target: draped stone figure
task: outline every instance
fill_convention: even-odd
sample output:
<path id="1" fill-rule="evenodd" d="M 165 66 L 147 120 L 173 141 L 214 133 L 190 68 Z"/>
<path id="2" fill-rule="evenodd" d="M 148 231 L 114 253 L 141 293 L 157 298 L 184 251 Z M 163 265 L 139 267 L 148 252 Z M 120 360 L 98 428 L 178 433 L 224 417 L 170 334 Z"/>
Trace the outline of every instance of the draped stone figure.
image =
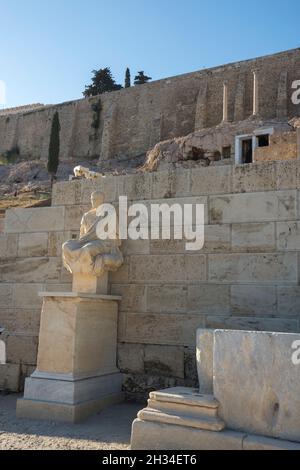
<path id="1" fill-rule="evenodd" d="M 100 221 L 102 217 L 97 215 L 97 210 L 104 202 L 104 194 L 98 191 L 92 193 L 91 198 L 92 209 L 83 215 L 80 228 L 80 235 L 78 240 L 70 240 L 64 243 L 62 247 L 62 256 L 64 265 L 73 276 L 80 275 L 101 277 L 109 271 L 116 271 L 123 263 L 123 256 L 120 250 L 121 242 L 119 239 L 117 230 L 115 239 L 101 240 L 97 235 L 97 225 Z"/>

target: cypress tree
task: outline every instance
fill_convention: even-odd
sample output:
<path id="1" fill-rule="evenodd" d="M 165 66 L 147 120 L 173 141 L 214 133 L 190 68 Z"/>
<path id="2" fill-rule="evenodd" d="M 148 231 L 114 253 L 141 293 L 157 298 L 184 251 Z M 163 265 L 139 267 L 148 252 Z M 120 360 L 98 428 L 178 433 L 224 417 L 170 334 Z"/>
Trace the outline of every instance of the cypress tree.
<path id="1" fill-rule="evenodd" d="M 51 187 L 56 175 L 59 163 L 60 139 L 60 130 L 59 115 L 57 111 L 54 114 L 51 127 L 50 141 L 49 146 L 48 159 L 48 163 L 47 168 L 51 178 Z"/>
<path id="2" fill-rule="evenodd" d="M 131 87 L 131 78 L 130 69 L 128 68 L 126 69 L 125 80 L 125 88 L 127 88 Z"/>

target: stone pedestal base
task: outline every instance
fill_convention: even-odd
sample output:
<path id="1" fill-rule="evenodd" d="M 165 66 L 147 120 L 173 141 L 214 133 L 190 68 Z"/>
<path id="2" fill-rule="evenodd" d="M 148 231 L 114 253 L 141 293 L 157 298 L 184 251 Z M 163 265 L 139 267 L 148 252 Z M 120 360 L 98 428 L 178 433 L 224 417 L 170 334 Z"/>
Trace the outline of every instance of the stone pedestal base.
<path id="1" fill-rule="evenodd" d="M 122 401 L 122 377 L 116 366 L 117 337 L 118 303 L 119 297 L 115 296 L 83 294 L 78 294 L 74 293 L 43 293 L 44 298 L 41 317 L 37 369 L 25 383 L 24 399 L 18 401 L 17 408 L 17 416 L 31 418 L 76 422 L 108 405 Z"/>
<path id="2" fill-rule="evenodd" d="M 30 378 L 26 379 L 25 384 L 24 398 L 17 401 L 17 417 L 24 418 L 39 419 L 75 423 L 80 421 L 95 413 L 105 407 L 123 401 L 122 384 L 122 375 L 118 373 L 79 379 L 57 374 L 58 375 L 42 374 L 36 371 Z"/>
<path id="3" fill-rule="evenodd" d="M 194 389 L 179 387 L 151 393 L 147 408 L 139 412 L 137 418 L 132 424 L 131 450 L 177 450 L 181 451 L 188 450 L 300 450 L 300 443 L 234 431 L 225 429 L 225 424 L 218 416 L 218 408 L 219 404 L 213 395 L 202 395 Z"/>

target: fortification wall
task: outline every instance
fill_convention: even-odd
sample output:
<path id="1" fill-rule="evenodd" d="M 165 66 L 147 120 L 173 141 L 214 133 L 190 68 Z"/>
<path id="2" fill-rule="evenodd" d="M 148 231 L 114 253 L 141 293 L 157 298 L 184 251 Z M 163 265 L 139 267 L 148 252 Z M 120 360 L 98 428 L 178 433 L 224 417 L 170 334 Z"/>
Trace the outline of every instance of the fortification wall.
<path id="1" fill-rule="evenodd" d="M 71 290 L 71 277 L 61 264 L 61 244 L 78 233 L 81 216 L 89 207 L 90 194 L 96 187 L 105 193 L 108 202 L 117 202 L 119 195 L 127 195 L 130 201 L 161 202 L 196 202 L 205 204 L 205 246 L 201 252 L 186 252 L 184 241 L 124 241 L 125 263 L 118 272 L 109 274 L 111 293 L 123 295 L 120 307 L 118 342 L 118 364 L 124 375 L 124 387 L 129 395 L 137 398 L 145 395 L 147 391 L 177 384 L 195 385 L 197 375 L 195 365 L 195 330 L 200 327 L 299 332 L 300 292 L 299 254 L 300 250 L 300 160 L 290 160 L 238 166 L 222 166 L 167 172 L 163 171 L 141 175 L 111 176 L 93 181 L 78 181 L 59 183 L 54 186 L 52 208 L 15 209 L 6 212 L 5 231 L 0 237 L 0 325 L 6 328 L 7 366 L 0 366 L 0 386 L 6 381 L 7 387 L 16 388 L 21 375 L 26 375 L 33 369 L 36 361 L 41 302 L 37 294 L 40 290 L 61 291 Z"/>
<path id="2" fill-rule="evenodd" d="M 55 111 L 59 110 L 61 125 L 61 159 L 98 158 L 105 160 L 115 157 L 133 157 L 144 154 L 158 142 L 171 138 L 185 135 L 198 129 L 215 126 L 222 121 L 222 103 L 223 83 L 228 82 L 228 98 L 229 120 L 240 121 L 252 115 L 253 97 L 253 70 L 258 70 L 259 98 L 259 113 L 263 119 L 268 119 L 300 115 L 300 106 L 292 103 L 292 81 L 300 79 L 300 48 L 282 53 L 204 70 L 106 94 L 94 98 L 75 101 L 8 116 L 0 116 L 0 154 L 18 146 L 23 157 L 47 159 L 47 155 L 52 116 Z M 100 124 L 96 130 L 92 126 L 94 114 L 91 106 L 101 100 Z"/>

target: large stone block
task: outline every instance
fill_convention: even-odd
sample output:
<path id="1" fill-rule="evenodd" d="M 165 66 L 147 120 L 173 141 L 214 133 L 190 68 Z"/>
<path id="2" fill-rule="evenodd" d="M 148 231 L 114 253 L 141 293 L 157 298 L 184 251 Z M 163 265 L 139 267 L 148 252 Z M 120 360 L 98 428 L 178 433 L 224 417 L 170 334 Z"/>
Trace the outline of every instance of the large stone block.
<path id="1" fill-rule="evenodd" d="M 300 307 L 300 286 L 277 286 L 277 295 L 278 309 L 279 315 L 286 317 L 299 317 Z"/>
<path id="2" fill-rule="evenodd" d="M 196 335 L 197 340 L 196 345 L 196 350 L 197 368 L 199 387 L 199 393 L 204 394 L 213 394 L 213 351 L 214 335 L 214 331 L 209 329 L 198 329 Z"/>
<path id="3" fill-rule="evenodd" d="M 297 282 L 297 260 L 292 252 L 284 254 L 214 254 L 208 255 L 209 281 L 226 282 L 245 282 L 249 283 L 256 282 L 270 282 L 274 283 L 287 282 Z"/>
<path id="4" fill-rule="evenodd" d="M 194 195 L 222 194 L 226 193 L 230 193 L 232 189 L 232 166 L 216 166 L 209 168 L 193 169 L 191 172 L 191 194 Z"/>
<path id="5" fill-rule="evenodd" d="M 38 335 L 39 331 L 40 317 L 40 309 L 28 308 L 0 308 L 0 323 L 1 327 L 4 327 L 6 332 L 21 335 Z"/>
<path id="6" fill-rule="evenodd" d="M 152 174 L 152 199 L 167 199 L 176 197 L 189 196 L 190 178 L 190 170 L 173 170 L 173 169 L 169 171 L 157 171 Z"/>
<path id="7" fill-rule="evenodd" d="M 117 186 L 117 196 L 127 196 L 129 200 L 138 200 L 151 199 L 152 187 L 152 173 L 138 173 L 140 174 L 135 174 L 118 177 Z"/>
<path id="8" fill-rule="evenodd" d="M 132 256 L 130 262 L 130 277 L 132 282 L 140 282 L 144 281 L 155 282 L 164 281 L 168 278 L 168 282 L 192 280 L 199 281 L 206 279 L 206 259 L 205 255 L 193 254 L 195 255 L 168 255 L 162 256 L 156 255 L 146 256 Z"/>
<path id="9" fill-rule="evenodd" d="M 44 290 L 44 284 L 14 284 L 14 303 L 15 307 L 22 308 L 26 308 L 30 307 L 35 308 L 40 308 L 42 304 L 42 300 L 38 294 Z"/>
<path id="10" fill-rule="evenodd" d="M 76 202 L 75 198 L 76 188 L 78 186 L 78 182 L 74 181 L 63 181 L 65 182 L 60 182 L 53 185 L 52 196 L 52 206 L 70 205 L 74 205 Z"/>
<path id="11" fill-rule="evenodd" d="M 245 331 L 227 331 L 217 330 L 214 335 L 214 394 L 220 405 L 219 414 L 230 429 L 295 441 L 300 441 L 300 401 L 299 396 L 300 384 L 298 367 L 292 363 L 293 342 L 300 340 L 300 334 L 291 334 Z"/>
<path id="12" fill-rule="evenodd" d="M 262 163 L 261 161 L 260 163 L 237 165 L 233 166 L 233 191 L 239 193 L 248 192 L 276 190 L 276 166 L 274 162 Z"/>
<path id="13" fill-rule="evenodd" d="M 144 345 L 138 344 L 119 343 L 117 352 L 118 362 L 118 367 L 121 372 L 128 373 L 139 373 L 144 374 Z"/>
<path id="14" fill-rule="evenodd" d="M 0 366 L 0 390 L 8 391 L 13 392 L 19 392 L 20 388 L 20 365 L 18 364 L 3 364 L 1 365 Z"/>
<path id="15" fill-rule="evenodd" d="M 277 301 L 276 292 L 276 287 L 274 286 L 239 285 L 231 285 L 231 312 L 236 315 L 240 316 L 242 315 L 251 316 L 251 315 L 264 317 L 268 315 L 275 316 L 276 314 Z"/>
<path id="16" fill-rule="evenodd" d="M 8 233 L 21 233 L 25 232 L 28 233 L 37 232 L 60 231 L 64 229 L 64 207 L 47 207 L 43 208 L 33 208 L 35 209 L 27 208 L 25 209 L 21 208 L 11 209 L 6 212 L 5 223 L 5 231 Z"/>
<path id="17" fill-rule="evenodd" d="M 142 312 L 146 311 L 146 286 L 133 284 L 113 284 L 111 290 L 111 295 L 119 295 L 123 298 L 120 303 L 120 307 L 119 307 L 121 311 L 138 311 Z"/>
<path id="18" fill-rule="evenodd" d="M 109 176 L 100 177 L 94 180 L 81 180 L 81 191 L 80 204 L 89 204 L 92 192 L 97 190 L 103 192 L 105 195 L 105 201 L 110 203 L 116 201 L 117 197 L 117 185 L 118 177 L 111 175 L 107 175 Z"/>
<path id="19" fill-rule="evenodd" d="M 60 270 L 61 260 L 58 258 L 26 258 L 24 259 L 18 259 L 15 261 L 0 261 L 0 280 L 6 282 L 28 283 L 57 282 L 60 280 Z"/>
<path id="20" fill-rule="evenodd" d="M 0 258 L 2 259 L 13 258 L 17 256 L 18 242 L 18 235 L 14 234 L 4 234 L 0 233 Z"/>
<path id="21" fill-rule="evenodd" d="M 13 285 L 11 284 L 0 284 L 0 307 L 11 307 L 13 303 Z"/>
<path id="22" fill-rule="evenodd" d="M 278 249 L 282 251 L 289 250 L 300 250 L 300 222 L 296 221 L 292 222 L 277 222 L 277 241 Z"/>
<path id="23" fill-rule="evenodd" d="M 204 326 L 204 319 L 202 315 L 179 314 L 158 314 L 126 313 L 121 313 L 119 325 L 119 341 L 122 342 L 181 346 L 190 346 L 194 347 L 196 342 L 195 335 L 195 331 Z"/>
<path id="24" fill-rule="evenodd" d="M 275 239 L 275 228 L 274 223 L 246 223 L 242 224 L 232 224 L 232 250 L 240 252 L 263 252 L 274 251 L 276 246 Z"/>
<path id="25" fill-rule="evenodd" d="M 85 205 L 76 205 L 72 206 L 67 206 L 65 209 L 65 215 L 64 224 L 62 228 L 59 230 L 63 230 L 67 231 L 69 230 L 73 230 L 77 231 L 80 226 L 82 217 L 84 213 L 88 211 L 90 209 L 89 206 Z"/>
<path id="26" fill-rule="evenodd" d="M 147 311 L 160 313 L 161 312 L 167 312 L 172 313 L 185 312 L 187 307 L 187 286 L 169 285 L 164 285 L 160 286 L 147 286 Z"/>
<path id="27" fill-rule="evenodd" d="M 275 192 L 271 191 L 266 193 L 250 193 L 220 196 L 210 196 L 210 223 L 214 224 L 231 223 L 258 222 L 292 220 L 297 219 L 297 210 L 296 191 L 281 191 Z"/>
<path id="28" fill-rule="evenodd" d="M 204 314 L 209 314 L 213 313 L 221 315 L 225 315 L 229 313 L 230 297 L 230 286 L 218 284 L 201 284 L 197 285 L 192 285 L 188 286 L 188 293 L 187 310 L 191 312 L 196 312 Z"/>
<path id="29" fill-rule="evenodd" d="M 184 352 L 183 347 L 173 346 L 151 345 L 145 345 L 144 366 L 145 372 L 154 375 L 173 377 L 184 378 Z"/>
<path id="30" fill-rule="evenodd" d="M 216 329 L 223 328 L 235 330 L 242 330 L 265 331 L 288 332 L 292 332 L 299 331 L 299 321 L 295 319 L 277 318 L 279 317 L 274 318 L 266 317 L 267 318 L 259 317 L 249 317 L 245 316 L 241 317 L 235 316 L 231 316 L 227 317 L 223 316 L 212 315 L 206 317 L 205 324 L 206 328 Z"/>
<path id="31" fill-rule="evenodd" d="M 8 334 L 5 340 L 6 344 L 6 348 L 7 362 L 11 363 L 34 364 L 36 363 L 38 342 L 38 337 L 36 336 L 21 334 Z"/>
<path id="32" fill-rule="evenodd" d="M 18 250 L 18 257 L 41 257 L 47 255 L 48 249 L 48 233 L 42 232 L 44 233 L 22 233 L 19 235 Z"/>
<path id="33" fill-rule="evenodd" d="M 297 189 L 297 178 L 299 170 L 297 159 L 294 160 L 278 161 L 275 162 L 276 168 L 277 188 L 278 190 L 289 189 Z"/>
<path id="34" fill-rule="evenodd" d="M 204 241 L 205 239 L 204 246 L 201 252 L 226 252 L 231 251 L 231 229 L 230 225 L 205 225 L 204 234 Z"/>

